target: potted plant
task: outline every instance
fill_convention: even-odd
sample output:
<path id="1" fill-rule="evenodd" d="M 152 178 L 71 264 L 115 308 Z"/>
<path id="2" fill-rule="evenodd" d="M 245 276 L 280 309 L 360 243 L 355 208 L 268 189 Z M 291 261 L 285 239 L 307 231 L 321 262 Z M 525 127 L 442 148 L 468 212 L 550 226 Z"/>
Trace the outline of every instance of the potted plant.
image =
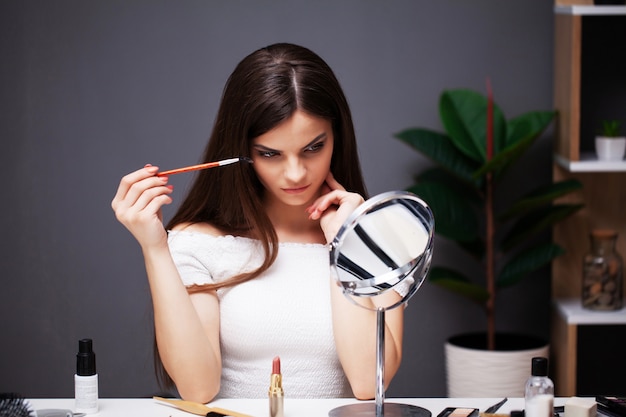
<path id="1" fill-rule="evenodd" d="M 595 139 L 595 147 L 598 160 L 605 161 L 620 161 L 624 158 L 624 154 L 626 149 L 626 137 L 620 134 L 620 122 L 616 120 L 603 120 L 601 132 Z"/>
<path id="2" fill-rule="evenodd" d="M 417 174 L 414 185 L 407 189 L 418 195 L 430 205 L 436 218 L 435 234 L 454 242 L 474 260 L 480 264 L 481 277 L 468 277 L 463 272 L 447 266 L 433 265 L 428 280 L 466 297 L 482 306 L 486 315 L 485 330 L 478 338 L 475 334 L 459 336 L 457 343 L 473 342 L 469 348 L 478 351 L 497 351 L 504 340 L 513 336 L 497 332 L 495 326 L 495 299 L 500 289 L 514 285 L 533 272 L 548 265 L 556 257 L 564 253 L 564 249 L 551 242 L 541 242 L 541 232 L 549 231 L 552 225 L 577 211 L 582 205 L 570 204 L 555 204 L 554 200 L 582 187 L 580 182 L 571 180 L 543 185 L 528 194 L 519 197 L 508 207 L 496 213 L 496 202 L 501 193 L 511 193 L 515 190 L 497 188 L 510 167 L 523 155 L 552 121 L 555 115 L 555 111 L 533 111 L 508 120 L 491 98 L 469 89 L 443 90 L 439 103 L 439 113 L 445 132 L 438 132 L 424 128 L 409 128 L 394 136 L 435 162 L 436 166 Z M 457 373 L 450 369 L 450 359 L 447 357 L 448 396 L 499 396 L 493 387 L 501 387 L 505 394 L 511 396 L 505 383 L 476 380 L 454 382 L 455 386 L 475 386 L 479 391 L 466 392 L 462 389 L 451 388 L 451 378 Z M 524 359 L 520 376 L 509 372 L 523 395 L 524 383 L 530 372 L 530 359 Z M 480 366 L 487 378 L 506 372 L 488 370 L 481 361 Z M 461 359 L 468 365 L 475 361 L 466 354 Z M 449 346 L 455 338 L 451 338 L 446 345 L 447 356 Z M 510 358 L 504 358 L 510 372 Z M 466 368 L 459 376 L 468 377 Z M 480 388 L 485 388 L 487 394 L 481 395 Z"/>

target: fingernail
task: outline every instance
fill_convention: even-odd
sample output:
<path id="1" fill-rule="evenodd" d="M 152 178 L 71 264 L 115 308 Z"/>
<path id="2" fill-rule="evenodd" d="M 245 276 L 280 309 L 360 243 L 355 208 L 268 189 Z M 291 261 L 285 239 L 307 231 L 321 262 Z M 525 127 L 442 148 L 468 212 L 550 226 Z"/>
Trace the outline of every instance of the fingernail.
<path id="1" fill-rule="evenodd" d="M 147 164 L 143 167 L 146 168 L 151 166 L 151 164 Z"/>

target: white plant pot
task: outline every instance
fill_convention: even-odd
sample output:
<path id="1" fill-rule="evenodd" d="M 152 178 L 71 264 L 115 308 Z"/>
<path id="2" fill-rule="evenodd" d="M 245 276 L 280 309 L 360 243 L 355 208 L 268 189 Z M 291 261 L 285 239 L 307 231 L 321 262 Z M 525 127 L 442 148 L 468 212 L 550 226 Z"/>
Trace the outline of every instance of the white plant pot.
<path id="1" fill-rule="evenodd" d="M 607 161 L 621 161 L 624 157 L 626 146 L 626 137 L 609 137 L 597 136 L 595 139 L 595 147 L 598 160 Z"/>
<path id="2" fill-rule="evenodd" d="M 447 385 L 447 397 L 464 398 L 479 397 L 484 398 L 507 397 L 524 397 L 525 384 L 531 373 L 531 363 L 533 357 L 549 357 L 549 347 L 546 343 L 538 347 L 520 350 L 493 351 L 463 347 L 455 344 L 448 340 L 445 345 Z"/>

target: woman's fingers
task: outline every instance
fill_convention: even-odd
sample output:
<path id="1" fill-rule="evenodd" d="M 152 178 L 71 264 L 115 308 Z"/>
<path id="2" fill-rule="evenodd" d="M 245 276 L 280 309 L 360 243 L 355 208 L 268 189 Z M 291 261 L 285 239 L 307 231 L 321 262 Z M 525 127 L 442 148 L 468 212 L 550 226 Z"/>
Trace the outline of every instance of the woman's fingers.
<path id="1" fill-rule="evenodd" d="M 345 188 L 336 180 L 331 172 L 329 172 L 321 189 L 322 195 L 310 206 L 307 209 L 309 216 L 312 220 L 316 220 L 320 218 L 322 213 L 334 204 L 340 205 L 341 203 L 340 193 L 334 191 L 345 192 Z"/>
<path id="2" fill-rule="evenodd" d="M 167 177 L 155 177 L 157 176 L 147 178 L 133 184 L 130 188 L 123 201 L 126 206 L 129 207 L 133 206 L 140 210 L 146 207 L 152 199 L 158 195 L 165 193 L 168 193 L 167 184 Z"/>
<path id="3" fill-rule="evenodd" d="M 319 218 L 321 227 L 328 243 L 333 240 L 345 221 L 364 200 L 359 194 L 336 190 L 325 196 L 317 207 L 314 213 L 309 216 L 313 219 Z"/>
<path id="4" fill-rule="evenodd" d="M 311 220 L 320 220 L 320 225 L 328 241 L 332 240 L 343 223 L 364 200 L 359 194 L 346 191 L 344 187 L 329 173 L 326 179 L 325 185 L 322 189 L 323 194 L 310 206 L 306 209 Z"/>
<path id="5" fill-rule="evenodd" d="M 136 199 L 129 198 L 119 205 L 116 214 L 119 221 L 125 224 L 130 224 L 146 222 L 153 216 L 158 213 L 162 205 L 171 203 L 172 198 L 168 195 L 173 191 L 173 186 L 164 185 L 149 188 L 142 191 Z"/>
<path id="6" fill-rule="evenodd" d="M 158 178 L 154 175 L 158 172 L 158 167 L 147 165 L 145 167 L 124 176 L 121 180 L 112 202 L 112 206 L 113 210 L 116 210 L 118 205 L 127 200 L 128 194 L 132 187 L 140 181 L 151 177 Z M 135 194 L 135 199 L 139 195 Z M 137 193 L 136 188 L 135 189 L 135 193 Z"/>
<path id="7" fill-rule="evenodd" d="M 162 222 L 161 207 L 172 202 L 170 195 L 173 190 L 173 186 L 167 184 L 168 178 L 155 175 L 159 167 L 147 166 L 127 175 L 122 178 L 116 194 L 111 204 L 117 219 L 132 233 L 142 246 L 162 243 L 166 236 Z"/>
<path id="8" fill-rule="evenodd" d="M 322 195 L 310 206 L 307 209 L 310 219 L 315 220 L 321 218 L 322 214 L 330 208 L 334 206 L 343 207 L 340 211 L 344 212 L 350 210 L 350 212 L 363 202 L 363 198 L 359 194 L 348 192 L 334 177 L 330 170 L 322 187 Z"/>
<path id="9" fill-rule="evenodd" d="M 342 212 L 351 209 L 349 208 L 355 209 L 363 201 L 362 197 L 358 194 L 340 190 L 334 190 L 318 198 L 308 209 L 310 216 L 313 220 L 319 219 L 322 214 L 330 208 L 335 206 L 339 209 L 343 208 Z"/>
<path id="10" fill-rule="evenodd" d="M 336 180 L 331 172 L 329 172 L 326 179 L 326 183 L 330 189 L 331 190 L 341 190 L 345 191 L 345 188 Z"/>

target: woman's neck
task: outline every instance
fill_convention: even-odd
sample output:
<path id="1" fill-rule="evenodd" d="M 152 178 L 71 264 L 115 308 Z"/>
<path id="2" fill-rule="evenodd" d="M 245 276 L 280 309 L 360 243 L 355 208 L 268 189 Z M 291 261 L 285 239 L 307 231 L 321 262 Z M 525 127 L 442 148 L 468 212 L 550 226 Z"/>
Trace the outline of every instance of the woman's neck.
<path id="1" fill-rule="evenodd" d="M 308 243 L 317 243 L 326 244 L 325 238 L 320 226 L 319 220 L 310 220 L 305 206 L 290 206 L 277 202 L 268 202 L 266 205 L 267 214 L 271 221 L 278 236 L 279 242 Z"/>

